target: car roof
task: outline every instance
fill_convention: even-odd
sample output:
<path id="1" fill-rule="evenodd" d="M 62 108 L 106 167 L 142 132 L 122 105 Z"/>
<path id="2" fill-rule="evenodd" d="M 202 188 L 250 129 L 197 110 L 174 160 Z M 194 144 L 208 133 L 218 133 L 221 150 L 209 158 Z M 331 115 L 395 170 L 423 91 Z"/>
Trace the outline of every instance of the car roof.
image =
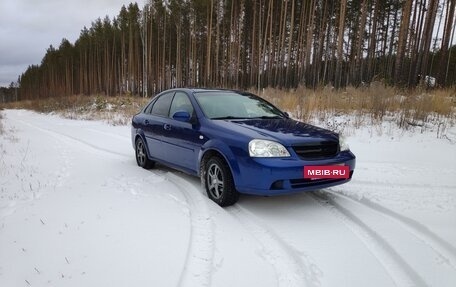
<path id="1" fill-rule="evenodd" d="M 217 88 L 174 88 L 172 89 L 165 90 L 162 92 L 171 91 L 185 91 L 193 93 L 196 92 L 231 92 L 240 94 L 244 94 L 247 92 L 241 92 L 243 91 L 229 89 Z"/>

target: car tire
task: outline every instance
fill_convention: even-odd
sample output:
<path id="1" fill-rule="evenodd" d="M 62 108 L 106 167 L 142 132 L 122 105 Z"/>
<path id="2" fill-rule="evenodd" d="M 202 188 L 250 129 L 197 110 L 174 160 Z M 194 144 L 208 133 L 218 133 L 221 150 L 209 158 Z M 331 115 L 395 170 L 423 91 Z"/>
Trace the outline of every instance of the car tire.
<path id="1" fill-rule="evenodd" d="M 145 144 L 141 137 L 136 140 L 135 149 L 135 151 L 136 161 L 138 165 L 139 166 L 145 169 L 150 169 L 154 167 L 155 163 L 148 158 L 147 151 Z"/>
<path id="2" fill-rule="evenodd" d="M 238 201 L 239 197 L 239 193 L 236 191 L 233 178 L 229 167 L 225 161 L 219 157 L 216 156 L 212 157 L 206 162 L 204 170 L 203 177 L 205 188 L 209 198 L 215 202 L 219 205 L 223 207 L 232 205 Z"/>

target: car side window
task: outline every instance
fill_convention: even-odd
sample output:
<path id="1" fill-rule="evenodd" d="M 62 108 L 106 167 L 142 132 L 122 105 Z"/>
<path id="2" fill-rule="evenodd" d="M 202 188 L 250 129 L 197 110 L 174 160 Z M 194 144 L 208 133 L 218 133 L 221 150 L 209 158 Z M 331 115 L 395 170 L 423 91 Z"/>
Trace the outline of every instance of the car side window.
<path id="1" fill-rule="evenodd" d="M 170 109 L 169 116 L 172 117 L 175 112 L 180 111 L 186 111 L 192 116 L 194 110 L 189 98 L 188 97 L 184 92 L 176 92 Z"/>
<path id="2" fill-rule="evenodd" d="M 149 114 L 150 114 L 154 103 L 152 102 L 150 103 L 149 104 L 144 110 L 144 113 Z"/>
<path id="3" fill-rule="evenodd" d="M 161 96 L 156 100 L 152 108 L 151 114 L 164 117 L 168 117 L 169 112 L 171 103 L 173 98 L 174 92 L 170 93 L 168 93 Z"/>

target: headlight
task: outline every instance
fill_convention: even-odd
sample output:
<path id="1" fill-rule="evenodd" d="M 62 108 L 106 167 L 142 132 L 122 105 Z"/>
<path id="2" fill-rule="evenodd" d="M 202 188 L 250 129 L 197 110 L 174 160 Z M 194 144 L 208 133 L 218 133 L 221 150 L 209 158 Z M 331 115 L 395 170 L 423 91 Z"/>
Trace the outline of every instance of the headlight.
<path id="1" fill-rule="evenodd" d="M 339 136 L 339 141 L 340 151 L 345 151 L 349 150 L 349 146 L 344 136 L 340 135 Z"/>
<path id="2" fill-rule="evenodd" d="M 282 145 L 279 143 L 271 141 L 265 140 L 254 139 L 249 142 L 249 155 L 252 157 L 289 157 L 290 155 L 286 148 Z"/>

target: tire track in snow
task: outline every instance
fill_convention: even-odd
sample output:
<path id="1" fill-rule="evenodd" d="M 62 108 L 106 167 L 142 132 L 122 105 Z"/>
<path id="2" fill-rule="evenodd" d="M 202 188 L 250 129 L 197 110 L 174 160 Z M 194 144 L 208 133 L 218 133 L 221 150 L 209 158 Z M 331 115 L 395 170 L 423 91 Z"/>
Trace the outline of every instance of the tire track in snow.
<path id="1" fill-rule="evenodd" d="M 312 262 L 308 256 L 297 250 L 288 244 L 273 231 L 262 223 L 251 213 L 237 204 L 225 209 L 234 217 L 235 217 L 256 240 L 260 245 L 263 252 L 262 255 L 272 266 L 276 272 L 278 286 L 290 287 L 295 286 L 307 286 L 316 287 L 321 285 L 319 279 L 322 273 L 320 269 Z"/>
<path id="2" fill-rule="evenodd" d="M 72 136 L 46 128 L 43 128 L 25 121 L 16 119 L 14 120 L 24 125 L 37 129 L 57 138 L 62 139 L 62 137 L 69 141 L 70 142 L 75 143 L 78 145 L 90 148 L 90 149 L 96 153 L 102 152 L 111 156 L 121 157 L 124 158 L 126 157 L 131 158 L 131 156 L 121 153 L 116 152 L 108 149 L 103 148 L 86 141 L 79 139 L 76 137 Z"/>
<path id="3" fill-rule="evenodd" d="M 118 134 L 108 132 L 95 129 L 96 128 L 87 128 L 88 131 L 90 131 L 94 132 L 98 134 L 102 134 L 122 141 L 130 143 L 131 146 L 131 139 L 130 137 L 122 136 Z"/>
<path id="4" fill-rule="evenodd" d="M 191 225 L 189 242 L 184 267 L 179 280 L 179 286 L 192 287 L 211 286 L 211 282 L 213 269 L 214 247 L 214 229 L 213 224 L 206 201 L 207 199 L 192 184 L 169 171 L 164 177 L 177 186 L 184 196 L 189 206 L 190 220 Z"/>
<path id="5" fill-rule="evenodd" d="M 17 173 L 15 178 L 21 181 L 22 192 L 25 190 L 24 184 L 30 188 L 31 195 L 26 198 L 11 200 L 4 206 L 1 206 L 0 215 L 0 221 L 16 212 L 19 207 L 28 202 L 41 198 L 44 193 L 42 190 L 49 186 L 55 191 L 57 187 L 61 187 L 65 179 L 69 177 L 69 170 L 71 166 L 71 162 L 69 158 L 68 150 L 63 145 L 61 139 L 53 136 L 52 146 L 55 146 L 61 160 L 59 162 L 60 166 L 58 166 L 57 170 L 52 173 L 56 177 L 52 177 L 53 183 L 51 183 L 49 179 L 41 184 L 40 180 L 31 182 L 31 178 L 18 177 Z M 26 164 L 24 163 L 27 155 L 27 150 L 20 164 L 22 173 L 23 174 L 37 175 L 33 165 Z M 16 119 L 8 118 L 8 120 L 12 120 L 18 122 L 23 125 L 34 129 L 37 128 L 25 122 Z M 30 140 L 28 140 L 28 145 L 30 144 Z"/>
<path id="6" fill-rule="evenodd" d="M 205 199 L 198 190 L 184 180 L 171 173 L 166 173 L 165 178 L 171 181 L 181 190 L 189 205 L 190 218 L 191 224 L 191 232 L 185 265 L 179 280 L 179 286 L 211 286 L 212 269 L 214 252 L 214 238 L 212 222 Z M 102 152 L 113 156 L 125 158 L 131 156 L 124 154 L 105 149 L 93 144 L 69 135 L 45 128 L 40 127 L 21 120 L 16 120 L 20 123 L 42 131 L 58 139 L 68 142 L 92 149 L 96 153 Z"/>
<path id="7" fill-rule="evenodd" d="M 430 187 L 438 189 L 456 189 L 456 185 L 434 184 L 413 183 L 402 183 L 401 182 L 400 187 L 404 187 L 417 188 L 417 187 L 421 188 L 426 187 Z M 357 179 L 356 182 L 357 184 L 362 185 L 372 185 L 372 181 Z M 449 174 L 453 174 L 454 173 L 448 172 Z M 391 183 L 385 183 L 388 184 L 393 184 Z M 376 184 L 378 184 L 377 181 Z"/>
<path id="8" fill-rule="evenodd" d="M 57 150 L 63 162 L 61 167 L 59 169 L 55 174 L 56 178 L 53 188 L 55 191 L 56 187 L 61 187 L 65 179 L 69 177 L 68 171 L 72 165 L 69 154 L 68 150 L 64 147 L 62 139 L 53 135 L 48 131 L 24 121 L 23 120 L 11 119 L 12 120 L 20 123 L 31 128 L 40 130 L 51 135 L 55 139 L 54 143 Z"/>
<path id="9" fill-rule="evenodd" d="M 59 187 L 63 186 L 64 180 L 70 176 L 70 175 L 69 171 L 72 165 L 72 164 L 68 150 L 63 146 L 62 142 L 58 139 L 56 139 L 56 144 L 58 148 L 60 155 L 63 161 L 63 165 L 56 174 L 56 180 L 53 187 L 54 191 L 55 191 L 57 187 Z"/>
<path id="10" fill-rule="evenodd" d="M 358 204 L 375 212 L 393 221 L 401 226 L 425 245 L 429 247 L 443 262 L 445 262 L 455 270 L 456 270 L 456 249 L 449 243 L 435 234 L 422 224 L 412 219 L 397 213 L 365 198 L 357 199 L 351 196 L 333 192 L 334 191 L 324 190 L 333 196 L 345 199 Z"/>
<path id="11" fill-rule="evenodd" d="M 326 209 L 345 224 L 352 232 L 356 236 L 360 239 L 367 248 L 383 266 L 394 282 L 396 286 L 428 286 L 424 280 L 411 267 L 394 249 L 383 237 L 367 225 L 355 215 L 347 209 L 343 207 L 333 200 L 324 194 L 313 192 L 311 194 L 313 199 L 321 206 Z"/>

